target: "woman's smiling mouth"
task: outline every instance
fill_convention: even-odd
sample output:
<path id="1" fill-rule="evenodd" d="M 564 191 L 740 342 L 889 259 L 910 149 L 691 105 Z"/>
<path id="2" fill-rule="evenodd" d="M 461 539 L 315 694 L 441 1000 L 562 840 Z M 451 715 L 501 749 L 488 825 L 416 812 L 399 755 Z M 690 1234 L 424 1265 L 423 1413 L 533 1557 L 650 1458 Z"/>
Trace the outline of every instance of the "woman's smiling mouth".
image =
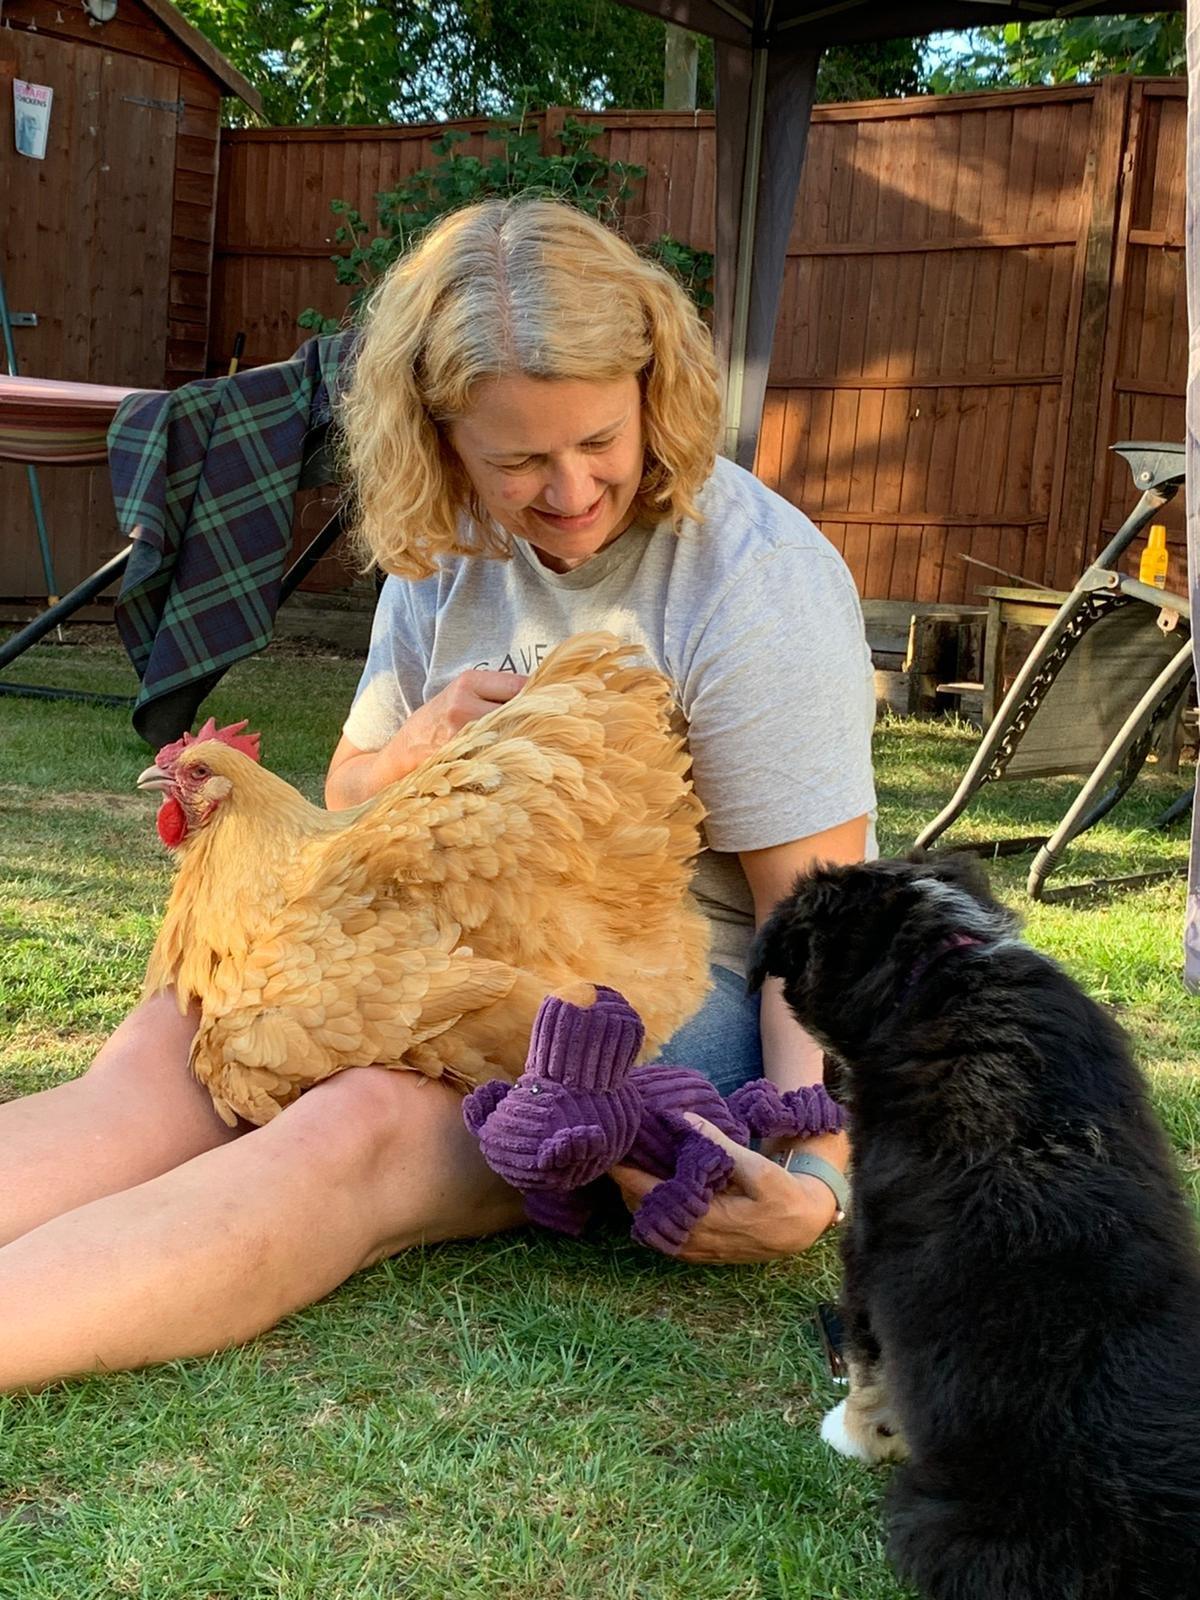
<path id="1" fill-rule="evenodd" d="M 529 507 L 532 514 L 557 530 L 565 532 L 585 531 L 592 526 L 599 516 L 608 491 L 603 491 L 593 504 L 582 514 L 567 516 L 537 507 Z"/>

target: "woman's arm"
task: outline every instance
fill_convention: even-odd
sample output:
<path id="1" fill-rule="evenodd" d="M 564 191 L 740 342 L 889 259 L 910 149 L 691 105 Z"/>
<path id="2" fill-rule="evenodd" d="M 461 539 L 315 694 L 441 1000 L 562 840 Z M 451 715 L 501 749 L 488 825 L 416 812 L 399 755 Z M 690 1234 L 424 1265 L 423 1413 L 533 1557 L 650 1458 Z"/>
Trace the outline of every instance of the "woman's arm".
<path id="1" fill-rule="evenodd" d="M 473 670 L 463 673 L 413 713 L 378 751 L 363 751 L 343 735 L 333 753 L 325 782 L 325 799 L 328 810 L 341 810 L 361 803 L 412 771 L 470 722 L 514 697 L 527 680 L 526 676 L 510 672 Z"/>
<path id="2" fill-rule="evenodd" d="M 815 863 L 851 863 L 861 861 L 865 853 L 868 821 L 865 815 L 818 835 L 765 850 L 743 853 L 740 859 L 753 895 L 756 927 L 760 926 L 780 899 L 789 894 L 797 877 Z M 796 1021 L 784 998 L 781 980 L 772 977 L 764 984 L 761 1000 L 760 1025 L 765 1074 L 782 1092 L 823 1081 L 823 1051 Z M 845 1133 L 820 1135 L 804 1140 L 777 1139 L 763 1142 L 764 1153 L 776 1158 L 800 1146 L 845 1172 L 850 1151 Z M 830 1190 L 816 1178 L 797 1174 L 792 1181 L 806 1185 L 815 1200 L 822 1203 L 831 1222 L 837 1207 Z"/>
<path id="3" fill-rule="evenodd" d="M 744 1149 L 702 1118 L 687 1118 L 730 1153 L 735 1165 L 730 1187 L 715 1198 L 679 1254 L 681 1260 L 709 1264 L 761 1262 L 803 1251 L 819 1238 L 834 1219 L 837 1204 L 829 1187 L 813 1176 L 788 1174 L 772 1157 L 788 1145 L 777 1140 L 770 1155 Z M 756 921 L 760 925 L 777 901 L 790 891 L 796 877 L 816 862 L 852 862 L 864 858 L 868 819 L 864 816 L 816 835 L 764 850 L 743 853 L 740 857 L 754 898 Z M 783 1091 L 822 1080 L 821 1050 L 792 1017 L 777 980 L 771 980 L 762 992 L 761 1025 L 765 1074 Z M 803 1140 L 804 1148 L 844 1171 L 849 1155 L 844 1133 Z M 658 1180 L 624 1165 L 613 1172 L 629 1205 L 634 1208 Z"/>
<path id="4" fill-rule="evenodd" d="M 395 737 L 379 751 L 362 751 L 343 735 L 335 749 L 325 779 L 325 802 L 328 810 L 335 811 L 352 807 L 370 798 L 389 783 L 405 775 L 416 763 L 405 763 L 401 748 L 394 748 L 397 742 Z"/>

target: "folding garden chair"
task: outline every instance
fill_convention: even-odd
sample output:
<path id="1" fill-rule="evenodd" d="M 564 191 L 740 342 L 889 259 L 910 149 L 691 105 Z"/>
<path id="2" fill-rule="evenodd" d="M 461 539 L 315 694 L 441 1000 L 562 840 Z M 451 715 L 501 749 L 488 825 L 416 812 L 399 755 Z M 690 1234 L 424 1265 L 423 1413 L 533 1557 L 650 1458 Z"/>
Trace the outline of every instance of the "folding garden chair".
<path id="1" fill-rule="evenodd" d="M 1037 850 L 1026 884 L 1031 898 L 1039 899 L 1071 842 L 1112 810 L 1137 778 L 1160 730 L 1177 715 L 1194 675 L 1188 598 L 1143 583 L 1116 570 L 1122 553 L 1185 482 L 1185 447 L 1166 443 L 1124 442 L 1113 447 L 1128 464 L 1141 497 L 1121 528 L 1076 584 L 1024 664 L 1000 706 L 950 803 L 919 835 L 913 848 L 926 849 L 945 833 L 987 783 L 1057 775 L 1081 775 L 1085 782 L 1051 836 L 998 839 L 960 844 L 958 850 L 991 855 Z M 1186 809 L 1185 794 L 1157 822 L 1162 826 Z M 1174 873 L 1137 874 L 1136 882 Z"/>

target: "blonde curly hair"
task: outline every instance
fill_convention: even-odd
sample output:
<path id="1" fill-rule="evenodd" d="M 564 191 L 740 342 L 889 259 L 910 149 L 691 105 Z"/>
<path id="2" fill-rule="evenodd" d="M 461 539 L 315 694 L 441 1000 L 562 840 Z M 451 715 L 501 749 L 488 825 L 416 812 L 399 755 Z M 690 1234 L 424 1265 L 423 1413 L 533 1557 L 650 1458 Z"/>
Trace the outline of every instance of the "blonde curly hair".
<path id="1" fill-rule="evenodd" d="M 609 380 L 636 373 L 641 383 L 645 466 L 635 505 L 639 517 L 679 525 L 697 514 L 695 497 L 714 464 L 720 421 L 718 377 L 710 337 L 690 300 L 669 273 L 589 216 L 559 201 L 518 198 L 473 204 L 439 221 L 418 248 L 392 265 L 373 295 L 342 416 L 347 475 L 352 486 L 354 539 L 363 560 L 407 579 L 428 576 L 442 554 L 511 555 L 509 536 L 495 526 L 479 504 L 447 438 L 445 425 L 468 412 L 473 386 L 485 379 L 517 374 L 535 378 Z"/>

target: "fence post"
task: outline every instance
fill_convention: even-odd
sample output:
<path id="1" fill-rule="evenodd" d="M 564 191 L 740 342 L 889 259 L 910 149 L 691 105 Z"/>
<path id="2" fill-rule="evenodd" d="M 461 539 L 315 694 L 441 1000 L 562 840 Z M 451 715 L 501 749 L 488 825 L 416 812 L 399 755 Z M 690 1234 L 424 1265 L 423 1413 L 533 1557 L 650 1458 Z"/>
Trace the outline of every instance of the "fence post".
<path id="1" fill-rule="evenodd" d="M 561 135 L 568 111 L 561 107 L 547 107 L 542 114 L 541 133 L 541 152 L 543 156 L 557 155 L 562 154 Z"/>
<path id="2" fill-rule="evenodd" d="M 1092 552 L 1098 457 L 1106 447 L 1112 400 L 1104 381 L 1110 323 L 1117 313 L 1112 294 L 1121 275 L 1123 244 L 1117 225 L 1127 163 L 1130 87 L 1128 78 L 1111 76 L 1097 85 L 1087 179 L 1081 199 L 1080 229 L 1072 288 L 1072 312 L 1076 335 L 1064 351 L 1064 368 L 1048 534 L 1046 582 L 1069 590 Z"/>

